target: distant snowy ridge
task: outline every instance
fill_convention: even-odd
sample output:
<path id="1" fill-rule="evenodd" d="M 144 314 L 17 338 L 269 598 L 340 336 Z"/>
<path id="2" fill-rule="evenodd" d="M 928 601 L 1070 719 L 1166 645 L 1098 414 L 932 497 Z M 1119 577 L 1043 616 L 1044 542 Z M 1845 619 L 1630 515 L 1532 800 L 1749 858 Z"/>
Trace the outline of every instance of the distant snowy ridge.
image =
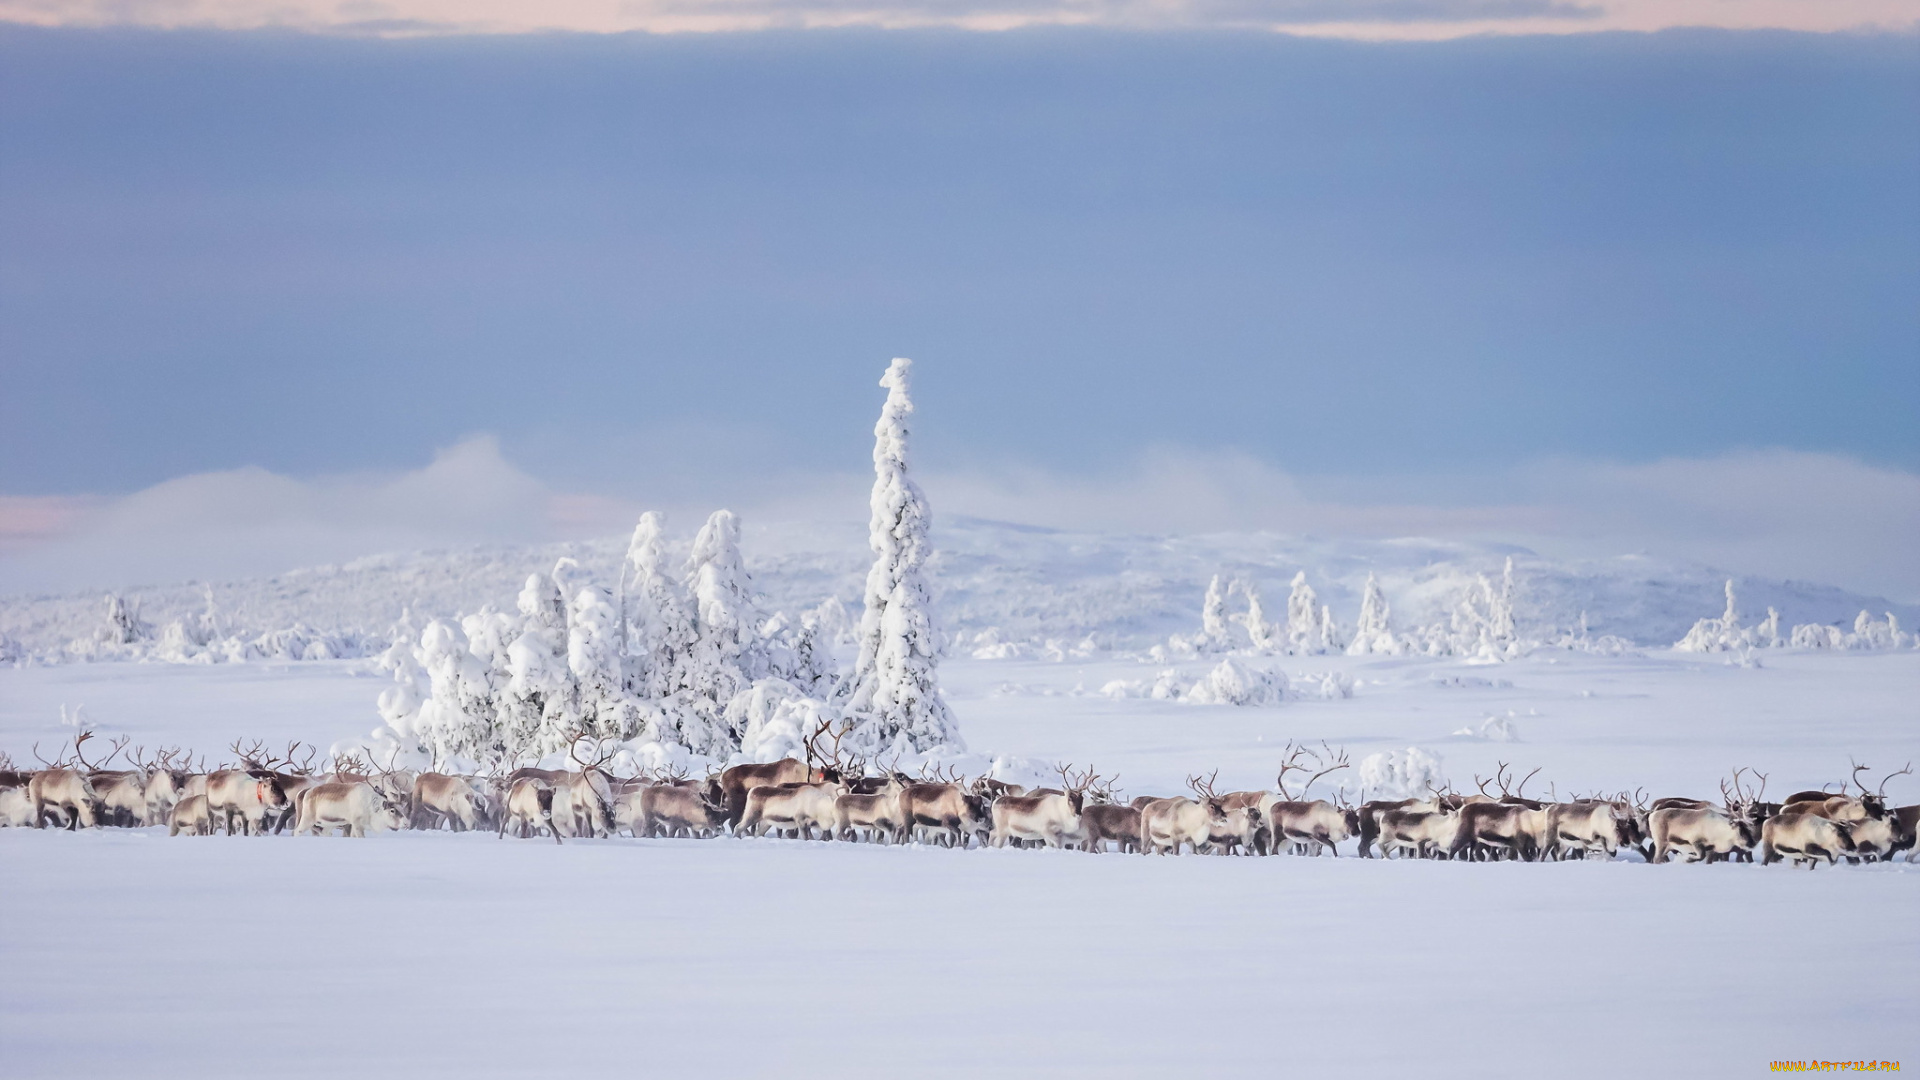
<path id="1" fill-rule="evenodd" d="M 1520 636 L 1543 641 L 1580 633 L 1616 637 L 1643 647 L 1668 647 L 1724 605 L 1725 572 L 1638 556 L 1579 561 L 1550 560 L 1512 546 L 1431 540 L 1341 541 L 1256 533 L 1167 536 L 1065 532 L 953 517 L 936 523 L 928 569 L 940 628 L 969 653 L 998 648 L 1004 656 L 1065 656 L 1091 638 L 1096 649 L 1144 650 L 1201 629 L 1203 601 L 1213 577 L 1244 582 L 1264 597 L 1284 597 L 1300 572 L 1348 645 L 1369 628 L 1361 617 L 1368 576 L 1373 576 L 1399 635 L 1441 623 L 1487 579 L 1498 582 L 1508 556 L 1514 559 L 1513 616 Z M 583 579 L 613 583 L 626 556 L 626 536 L 584 542 L 383 555 L 256 580 L 119 589 L 120 615 L 102 592 L 0 599 L 0 662 L 134 659 L 211 661 L 366 656 L 385 650 L 394 624 L 469 614 L 518 593 L 529 575 L 549 573 L 562 556 L 575 559 Z M 858 525 L 760 525 L 743 522 L 741 545 L 745 566 L 768 611 L 797 615 L 832 597 L 857 611 L 871 558 Z M 1863 610 L 1873 620 L 1920 625 L 1920 608 L 1810 583 L 1735 576 L 1741 602 L 1754 610 L 1777 609 L 1784 626 L 1823 626 L 1853 634 Z M 690 537 L 663 540 L 676 564 L 691 551 Z"/>

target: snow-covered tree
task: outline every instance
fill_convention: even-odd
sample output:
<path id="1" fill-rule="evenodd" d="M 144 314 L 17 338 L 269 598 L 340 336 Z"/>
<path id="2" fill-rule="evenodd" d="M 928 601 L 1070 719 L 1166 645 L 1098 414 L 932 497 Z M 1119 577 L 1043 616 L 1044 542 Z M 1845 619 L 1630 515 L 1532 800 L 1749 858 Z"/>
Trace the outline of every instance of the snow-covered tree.
<path id="1" fill-rule="evenodd" d="M 1250 583 L 1242 586 L 1248 601 L 1248 609 L 1244 620 L 1252 648 L 1259 653 L 1270 653 L 1278 650 L 1282 644 L 1276 637 L 1276 632 L 1282 630 L 1266 620 L 1261 599 L 1257 588 Z"/>
<path id="2" fill-rule="evenodd" d="M 1403 752 L 1383 752 L 1370 755 L 1360 763 L 1356 777 L 1362 797 L 1374 799 L 1388 799 L 1423 798 L 1441 791 L 1447 784 L 1440 756 L 1418 747 L 1410 747 Z"/>
<path id="3" fill-rule="evenodd" d="M 697 711 L 719 724 L 727 704 L 738 692 L 767 675 L 766 656 L 757 632 L 763 620 L 738 548 L 739 522 L 729 510 L 715 510 L 696 537 L 683 574 L 684 586 L 695 602 L 697 634 L 682 683 Z M 729 739 L 736 747 L 740 732 L 729 731 Z"/>
<path id="4" fill-rule="evenodd" d="M 1389 605 L 1375 575 L 1370 573 L 1364 587 L 1362 602 L 1354 637 L 1346 650 L 1350 655 L 1395 654 L 1400 651 L 1391 629 Z"/>
<path id="5" fill-rule="evenodd" d="M 112 645 L 129 645 L 146 640 L 152 636 L 152 626 L 142 619 L 138 601 L 130 603 L 117 594 L 110 594 L 105 597 L 106 625 L 101 633 L 102 640 Z"/>
<path id="6" fill-rule="evenodd" d="M 1492 646 L 1504 654 L 1517 640 L 1515 609 L 1514 559 L 1509 555 L 1505 561 L 1501 584 L 1497 593 L 1492 594 L 1487 621 L 1488 638 Z"/>
<path id="7" fill-rule="evenodd" d="M 493 695 L 486 667 L 473 654 L 461 627 L 447 620 L 435 620 L 424 629 L 417 658 L 430 683 L 430 692 L 413 719 L 412 729 L 419 748 L 436 767 L 456 756 L 476 762 L 496 760 L 502 750 L 495 736 Z M 401 727 L 390 720 L 388 725 L 399 731 Z"/>
<path id="8" fill-rule="evenodd" d="M 1319 651 L 1321 608 L 1316 593 L 1308 583 L 1305 572 L 1300 570 L 1292 580 L 1288 604 L 1287 632 L 1289 650 L 1297 654 L 1306 654 Z"/>
<path id="9" fill-rule="evenodd" d="M 924 573 L 931 552 L 930 511 L 926 498 L 909 475 L 910 360 L 894 359 L 880 383 L 889 393 L 875 428 L 875 481 L 871 496 L 870 545 L 875 558 L 867 579 L 857 662 L 847 686 L 847 709 L 861 720 L 858 732 L 862 750 L 869 753 L 896 747 L 921 753 L 939 746 L 961 746 L 958 730 L 941 693 L 937 679 L 938 641 L 931 610 L 931 592 Z"/>
<path id="10" fill-rule="evenodd" d="M 619 639 L 618 615 L 607 592 L 598 586 L 580 588 L 569 610 L 568 666 L 575 685 L 577 711 L 583 731 L 594 738 L 628 740 L 640 735 L 644 725 L 645 711 L 629 691 Z"/>
<path id="11" fill-rule="evenodd" d="M 626 653 L 629 658 L 630 688 L 637 696 L 648 699 L 663 699 L 684 688 L 684 669 L 698 637 L 691 599 L 668 571 L 669 558 L 663 540 L 664 516 L 657 512 L 643 513 L 633 535 L 623 575 L 628 624 Z"/>
<path id="12" fill-rule="evenodd" d="M 1842 649 L 1845 644 L 1845 636 L 1838 627 L 1822 624 L 1803 624 L 1794 626 L 1791 637 L 1791 645 L 1796 648 L 1811 649 Z"/>
<path id="13" fill-rule="evenodd" d="M 1277 705 L 1286 699 L 1290 682 L 1283 672 L 1256 667 L 1228 655 L 1183 694 L 1184 700 L 1199 704 L 1221 704 L 1243 706 Z"/>
<path id="14" fill-rule="evenodd" d="M 1724 583 L 1725 609 L 1720 618 L 1705 618 L 1698 620 L 1692 629 L 1674 647 L 1677 651 L 1692 652 L 1714 652 L 1733 651 L 1752 646 L 1752 635 L 1740 625 L 1741 619 L 1733 580 L 1729 579 Z"/>
<path id="15" fill-rule="evenodd" d="M 1203 601 L 1201 632 L 1192 644 L 1200 651 L 1223 651 L 1231 647 L 1232 642 L 1225 610 L 1226 599 L 1230 588 L 1216 573 L 1211 579 Z"/>
<path id="16" fill-rule="evenodd" d="M 1322 605 L 1315 636 L 1315 652 L 1323 654 L 1343 652 L 1346 645 L 1330 605 Z"/>
<path id="17" fill-rule="evenodd" d="M 548 631 L 564 642 L 567 623 L 566 601 L 555 576 L 534 574 L 529 576 L 518 598 L 517 606 L 527 628 Z M 571 559 L 563 559 L 560 564 L 572 563 Z"/>

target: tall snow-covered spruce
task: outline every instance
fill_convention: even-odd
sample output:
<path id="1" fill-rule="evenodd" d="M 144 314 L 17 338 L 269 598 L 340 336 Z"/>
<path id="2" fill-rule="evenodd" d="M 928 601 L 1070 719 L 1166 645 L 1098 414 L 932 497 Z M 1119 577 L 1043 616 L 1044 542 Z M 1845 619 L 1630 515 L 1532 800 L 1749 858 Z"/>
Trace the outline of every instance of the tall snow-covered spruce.
<path id="1" fill-rule="evenodd" d="M 942 746 L 964 748 L 937 681 L 937 642 L 924 566 L 931 554 L 929 503 L 909 475 L 910 359 L 895 358 L 879 383 L 889 391 L 875 430 L 875 482 L 871 497 L 870 543 L 875 559 L 867 579 L 857 664 L 847 685 L 847 708 L 857 722 L 856 739 L 867 753 L 895 749 L 923 752 Z"/>

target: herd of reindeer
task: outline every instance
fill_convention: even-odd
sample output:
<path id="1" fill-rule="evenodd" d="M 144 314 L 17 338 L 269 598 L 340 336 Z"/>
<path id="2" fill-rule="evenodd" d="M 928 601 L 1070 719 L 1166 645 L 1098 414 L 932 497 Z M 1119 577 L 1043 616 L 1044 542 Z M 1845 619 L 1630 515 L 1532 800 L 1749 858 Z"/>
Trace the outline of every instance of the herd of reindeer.
<path id="1" fill-rule="evenodd" d="M 1061 765 L 1059 786 L 1037 788 L 925 769 L 913 776 L 842 754 L 839 736 L 823 724 L 806 743 L 806 759 L 737 765 L 694 780 L 680 771 L 617 778 L 606 769 L 612 753 L 581 757 L 577 740 L 567 769 L 518 768 L 493 777 L 381 768 L 367 755 L 336 756 L 324 770 L 294 742 L 281 755 L 235 742 L 232 763 L 212 769 L 176 749 L 149 755 L 119 738 L 98 765 L 86 761 L 89 733 L 77 734 L 65 756 L 25 771 L 0 753 L 0 825 L 74 828 L 169 826 L 169 835 L 369 833 L 394 829 L 494 830 L 501 837 L 692 837 L 785 835 L 810 839 L 975 846 L 1043 846 L 1097 852 L 1338 855 L 1337 844 L 1356 838 L 1359 856 L 1469 860 L 1607 858 L 1635 850 L 1648 862 L 1732 860 L 1814 865 L 1914 857 L 1918 806 L 1888 807 L 1886 781 L 1913 772 L 1910 765 L 1866 789 L 1859 764 L 1840 790 L 1809 790 L 1764 802 L 1766 777 L 1743 768 L 1721 783 L 1721 801 L 1669 797 L 1648 801 L 1640 792 L 1540 800 L 1524 794 L 1537 769 L 1514 784 L 1505 762 L 1470 795 L 1441 789 L 1424 798 L 1362 801 L 1308 798 L 1316 783 L 1349 766 L 1344 751 L 1288 743 L 1274 789 L 1216 793 L 1214 777 L 1188 777 L 1188 795 L 1117 800 L 1113 779 Z"/>

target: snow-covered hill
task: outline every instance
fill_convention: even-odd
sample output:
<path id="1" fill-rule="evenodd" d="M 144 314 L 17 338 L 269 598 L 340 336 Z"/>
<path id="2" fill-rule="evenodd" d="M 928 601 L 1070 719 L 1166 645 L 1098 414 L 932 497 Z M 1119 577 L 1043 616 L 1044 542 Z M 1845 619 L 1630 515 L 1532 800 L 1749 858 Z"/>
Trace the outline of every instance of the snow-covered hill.
<path id="1" fill-rule="evenodd" d="M 1378 575 L 1400 629 L 1441 620 L 1478 575 L 1498 576 L 1507 557 L 1515 558 L 1517 617 L 1522 633 L 1543 640 L 1579 626 L 1651 647 L 1676 642 L 1697 619 L 1721 612 L 1726 572 L 1639 556 L 1583 561 L 1553 560 L 1514 546 L 1417 539 L 1353 541 L 1258 533 L 1164 536 L 1064 532 L 974 519 L 949 519 L 937 526 L 934 568 L 942 624 L 947 631 L 1014 642 L 1079 641 L 1091 634 L 1105 648 L 1136 649 L 1197 627 L 1203 591 L 1214 574 L 1244 581 L 1259 589 L 1271 611 L 1301 570 L 1340 621 L 1352 624 L 1367 574 Z M 247 638 L 303 627 L 351 655 L 385 643 L 389 628 L 409 610 L 418 619 L 472 612 L 487 604 L 508 608 L 528 574 L 549 571 L 562 556 L 577 559 L 587 577 L 612 585 L 627 540 L 612 537 L 586 542 L 384 555 L 257 579 L 117 589 L 154 629 L 211 611 L 223 632 Z M 869 556 L 858 525 L 748 525 L 742 544 L 768 612 L 799 612 L 833 596 L 856 608 Z M 90 639 L 105 626 L 104 589 L 87 593 L 0 598 L 0 650 L 51 658 L 75 639 Z M 1784 623 L 1850 624 L 1860 611 L 1892 612 L 1908 627 L 1920 621 L 1920 609 L 1812 583 L 1735 576 L 1742 606 L 1753 618 L 1776 606 Z"/>

